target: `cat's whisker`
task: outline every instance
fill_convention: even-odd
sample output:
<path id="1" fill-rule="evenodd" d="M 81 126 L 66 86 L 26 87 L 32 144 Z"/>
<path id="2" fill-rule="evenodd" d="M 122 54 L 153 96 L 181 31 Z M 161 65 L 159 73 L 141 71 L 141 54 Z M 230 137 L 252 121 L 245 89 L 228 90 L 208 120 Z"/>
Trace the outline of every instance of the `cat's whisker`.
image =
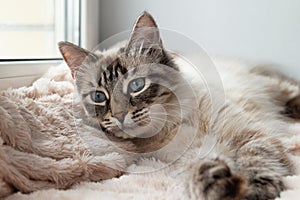
<path id="1" fill-rule="evenodd" d="M 147 122 L 146 119 L 147 121 L 148 119 L 148 123 L 150 119 L 148 117 L 144 117 L 139 119 L 138 119 L 134 121 L 134 123 L 138 123 L 142 121 L 143 120 L 145 122 Z"/>
<path id="2" fill-rule="evenodd" d="M 179 124 L 175 122 L 168 119 L 156 117 L 151 117 L 153 116 L 149 117 L 152 119 L 150 120 L 158 120 L 156 121 L 160 123 L 165 122 L 169 122 L 175 125 L 177 125 Z"/>
<path id="3" fill-rule="evenodd" d="M 179 104 L 175 105 L 176 104 L 172 105 L 171 104 L 169 105 L 161 104 L 166 108 L 168 108 L 172 110 L 172 112 L 175 112 L 180 113 L 182 109 L 183 110 L 194 110 L 195 108 L 195 107 L 187 105 L 177 105 Z M 153 111 L 148 112 L 151 113 L 153 113 Z M 163 111 L 160 113 L 164 113 Z M 176 108 L 176 109 L 174 108 L 175 106 Z"/>
<path id="4" fill-rule="evenodd" d="M 131 119 L 135 120 L 133 119 L 139 119 L 137 118 L 143 117 L 148 115 L 148 112 L 143 113 L 139 114 L 138 114 L 131 117 Z"/>
<path id="5" fill-rule="evenodd" d="M 178 111 L 171 111 L 176 114 L 166 113 L 161 112 L 163 113 L 150 113 L 150 116 L 154 115 L 155 116 L 163 116 L 176 117 L 180 117 L 177 115 L 180 115 L 182 113 Z"/>
<path id="6" fill-rule="evenodd" d="M 158 130 L 159 129 L 161 128 L 159 127 L 157 127 L 159 126 L 154 123 L 152 123 L 151 126 L 151 128 L 154 128 Z M 149 121 L 142 120 L 139 122 L 141 122 L 144 123 L 142 122 L 149 123 Z"/>
<path id="7" fill-rule="evenodd" d="M 157 122 L 160 122 L 165 118 L 153 117 L 150 115 L 143 117 L 133 122 L 137 123 L 140 122 L 145 122 L 149 123 L 149 119 L 150 121 L 153 120 L 153 121 L 157 119 Z"/>
<path id="8" fill-rule="evenodd" d="M 179 108 L 183 107 L 186 108 L 195 109 L 195 107 L 193 106 L 191 106 L 187 104 L 182 104 L 168 103 L 164 103 L 161 105 L 172 106 L 181 107 Z"/>
<path id="9" fill-rule="evenodd" d="M 159 115 L 153 115 L 149 118 L 152 119 L 157 119 L 165 121 L 169 121 L 171 120 L 166 117 Z M 173 120 L 180 121 L 180 116 L 172 115 L 168 115 L 166 116 L 171 117 L 175 119 Z"/>
<path id="10" fill-rule="evenodd" d="M 152 116 L 157 117 L 162 117 L 166 118 L 169 117 L 173 117 L 177 118 L 180 117 L 181 112 L 174 112 L 172 113 L 150 113 L 149 116 L 152 117 Z"/>
<path id="11" fill-rule="evenodd" d="M 162 126 L 158 125 L 158 123 L 151 123 L 151 128 L 154 128 L 156 132 L 156 130 L 161 130 Z M 153 120 L 154 122 L 156 121 L 154 120 Z"/>

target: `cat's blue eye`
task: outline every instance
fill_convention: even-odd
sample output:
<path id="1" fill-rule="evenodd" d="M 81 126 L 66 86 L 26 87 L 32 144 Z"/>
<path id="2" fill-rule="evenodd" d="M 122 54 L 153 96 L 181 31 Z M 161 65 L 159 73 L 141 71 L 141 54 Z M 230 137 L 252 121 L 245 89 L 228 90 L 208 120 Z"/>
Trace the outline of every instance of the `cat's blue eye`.
<path id="1" fill-rule="evenodd" d="M 106 101 L 106 99 L 107 99 L 105 94 L 101 91 L 95 91 L 91 93 L 91 97 L 94 102 L 97 103 L 102 103 Z"/>
<path id="2" fill-rule="evenodd" d="M 143 78 L 139 78 L 132 80 L 129 84 L 129 88 L 131 92 L 138 92 L 142 90 L 145 86 L 145 79 Z"/>

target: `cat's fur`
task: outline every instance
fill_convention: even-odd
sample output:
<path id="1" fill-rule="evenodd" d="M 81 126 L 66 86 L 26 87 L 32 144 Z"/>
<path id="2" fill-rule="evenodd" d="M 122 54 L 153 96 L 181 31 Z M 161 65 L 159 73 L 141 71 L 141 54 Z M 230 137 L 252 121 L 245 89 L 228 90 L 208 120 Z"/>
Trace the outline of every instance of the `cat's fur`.
<path id="1" fill-rule="evenodd" d="M 214 60 L 224 84 L 226 100 L 222 96 L 222 88 L 214 88 L 213 92 L 204 87 L 203 81 L 196 79 L 192 84 L 197 96 L 189 95 L 184 85 L 185 81 L 180 72 L 186 63 L 178 60 L 175 55 L 165 50 L 162 43 L 156 23 L 150 14 L 145 12 L 138 18 L 129 40 L 125 46 L 96 54 L 69 43 L 63 42 L 59 44 L 61 53 L 68 64 L 76 81 L 77 90 L 83 105 L 83 113 L 86 123 L 103 130 L 107 137 L 126 150 L 139 153 L 151 152 L 161 149 L 174 139 L 179 130 L 184 135 L 177 142 L 169 147 L 171 153 L 181 148 L 179 142 L 186 143 L 191 139 L 189 135 L 196 126 L 196 136 L 192 145 L 201 149 L 210 148 L 207 141 L 212 141 L 217 144 L 203 157 L 193 157 L 193 161 L 186 166 L 186 190 L 192 199 L 275 199 L 284 188 L 281 177 L 294 174 L 294 168 L 280 140 L 285 134 L 284 124 L 291 120 L 299 120 L 299 84 L 295 81 L 276 72 L 266 69 L 262 66 L 250 66 L 240 62 L 232 63 Z M 149 85 L 138 94 L 126 92 L 130 81 L 140 76 L 149 77 Z M 120 124 L 129 124 L 134 122 L 140 126 L 145 127 L 150 124 L 152 119 L 157 127 L 162 119 L 166 122 L 156 135 L 147 136 L 155 127 L 140 129 L 137 125 L 133 128 L 120 128 Z M 107 99 L 104 104 L 96 104 L 91 101 L 90 93 L 96 90 L 103 91 Z M 156 104 L 162 104 L 167 115 L 160 114 L 159 109 L 152 111 L 148 108 Z M 169 159 L 174 155 L 166 156 L 161 152 L 152 154 L 160 159 Z M 182 105 L 174 94 L 174 91 L 182 94 Z M 158 83 L 163 80 L 167 83 L 167 88 Z M 180 129 L 178 127 L 193 127 Z M 155 80 L 155 75 L 160 80 Z M 211 101 L 212 97 L 217 101 Z M 185 108 L 180 110 L 180 106 Z M 187 156 L 192 155 L 187 152 Z M 158 67 L 162 65 L 167 67 Z"/>

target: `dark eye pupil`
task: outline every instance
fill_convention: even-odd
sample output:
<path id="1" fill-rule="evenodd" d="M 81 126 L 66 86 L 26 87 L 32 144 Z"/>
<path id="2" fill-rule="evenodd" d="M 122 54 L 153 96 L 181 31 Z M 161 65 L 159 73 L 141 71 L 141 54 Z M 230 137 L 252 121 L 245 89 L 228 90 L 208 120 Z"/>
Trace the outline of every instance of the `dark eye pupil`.
<path id="1" fill-rule="evenodd" d="M 132 81 L 131 81 L 129 86 L 131 91 L 135 92 L 139 92 L 140 91 L 144 88 L 145 84 L 145 82 L 144 78 L 139 78 L 137 79 L 136 79 Z"/>
<path id="2" fill-rule="evenodd" d="M 100 91 L 95 91 L 97 92 L 93 92 L 92 95 L 92 100 L 97 103 L 101 103 L 105 101 L 106 99 L 106 97 L 104 93 Z"/>

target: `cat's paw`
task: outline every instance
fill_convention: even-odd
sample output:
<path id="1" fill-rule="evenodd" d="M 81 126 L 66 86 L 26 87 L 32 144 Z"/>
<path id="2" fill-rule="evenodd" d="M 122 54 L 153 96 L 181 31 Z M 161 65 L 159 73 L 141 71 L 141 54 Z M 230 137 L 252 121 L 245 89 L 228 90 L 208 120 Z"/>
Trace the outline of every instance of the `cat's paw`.
<path id="1" fill-rule="evenodd" d="M 269 200 L 274 199 L 277 197 L 279 197 L 280 193 L 284 188 L 284 186 L 279 176 L 270 173 L 266 174 L 256 174 L 256 172 L 249 176 L 251 176 L 249 180 L 249 184 L 248 187 L 247 192 L 244 198 L 246 200 Z"/>
<path id="2" fill-rule="evenodd" d="M 288 116 L 292 118 L 299 119 L 300 119 L 300 95 L 299 95 L 295 97 L 290 100 L 286 103 L 286 107 L 284 113 Z"/>
<path id="3" fill-rule="evenodd" d="M 227 164 L 223 161 L 218 159 L 213 159 L 209 160 L 206 160 L 198 163 L 192 167 L 193 172 L 190 178 L 188 185 L 189 194 L 192 199 L 219 200 L 219 199 L 226 200 L 242 199 L 245 193 L 246 189 L 246 182 L 243 177 L 232 174 L 230 169 Z"/>

